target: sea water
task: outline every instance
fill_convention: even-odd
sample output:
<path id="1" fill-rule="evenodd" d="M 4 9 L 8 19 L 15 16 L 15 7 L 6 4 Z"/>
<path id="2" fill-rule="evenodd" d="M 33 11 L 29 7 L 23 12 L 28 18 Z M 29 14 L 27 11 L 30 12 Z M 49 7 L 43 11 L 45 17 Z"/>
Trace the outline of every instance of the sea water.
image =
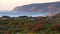
<path id="1" fill-rule="evenodd" d="M 30 16 L 34 17 L 39 16 L 44 16 L 49 13 L 45 12 L 35 12 L 23 11 L 0 11 L 0 16 L 9 16 L 13 17 L 24 16 Z"/>

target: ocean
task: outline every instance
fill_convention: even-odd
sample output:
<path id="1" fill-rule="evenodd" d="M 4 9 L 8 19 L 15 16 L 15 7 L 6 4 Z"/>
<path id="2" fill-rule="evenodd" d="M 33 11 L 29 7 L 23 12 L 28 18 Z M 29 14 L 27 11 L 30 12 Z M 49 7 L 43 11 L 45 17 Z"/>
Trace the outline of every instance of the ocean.
<path id="1" fill-rule="evenodd" d="M 30 16 L 35 17 L 40 16 L 44 16 L 48 14 L 47 12 L 34 12 L 22 11 L 18 12 L 20 11 L 0 11 L 0 16 L 8 16 L 13 17 L 24 16 Z"/>

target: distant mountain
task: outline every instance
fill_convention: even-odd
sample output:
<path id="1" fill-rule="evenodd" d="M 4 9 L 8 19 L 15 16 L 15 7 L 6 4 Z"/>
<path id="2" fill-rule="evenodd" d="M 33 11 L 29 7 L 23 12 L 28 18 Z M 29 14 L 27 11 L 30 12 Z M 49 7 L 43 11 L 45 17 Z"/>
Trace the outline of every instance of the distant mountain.
<path id="1" fill-rule="evenodd" d="M 20 6 L 15 7 L 13 10 L 14 11 L 22 11 L 35 12 L 48 12 L 49 14 L 47 15 L 51 15 L 49 16 L 56 14 L 56 13 L 60 13 L 60 2 L 53 2 L 49 3 L 39 3 L 26 5 Z"/>
<path id="2" fill-rule="evenodd" d="M 49 3 L 39 3 L 26 5 L 20 6 L 15 7 L 13 10 L 14 11 L 26 11 L 39 12 L 49 12 L 47 11 L 56 12 L 60 12 L 60 2 L 53 2 Z"/>

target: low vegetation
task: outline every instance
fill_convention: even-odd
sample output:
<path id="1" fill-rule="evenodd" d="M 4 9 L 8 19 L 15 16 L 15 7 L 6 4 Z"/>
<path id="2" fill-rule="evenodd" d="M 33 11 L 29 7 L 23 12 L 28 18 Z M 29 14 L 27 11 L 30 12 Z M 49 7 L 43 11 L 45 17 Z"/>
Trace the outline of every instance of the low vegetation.
<path id="1" fill-rule="evenodd" d="M 44 17 L 32 17 L 24 16 L 14 17 L 4 16 L 0 17 L 0 34 L 60 34 L 60 14 L 56 14 L 58 15 L 52 16 L 48 17 L 50 16 Z"/>

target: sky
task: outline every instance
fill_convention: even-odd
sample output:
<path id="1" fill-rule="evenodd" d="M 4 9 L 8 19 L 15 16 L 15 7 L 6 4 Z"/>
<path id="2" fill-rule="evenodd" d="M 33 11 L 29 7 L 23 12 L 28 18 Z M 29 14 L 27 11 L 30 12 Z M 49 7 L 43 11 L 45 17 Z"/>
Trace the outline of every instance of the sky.
<path id="1" fill-rule="evenodd" d="M 38 3 L 44 3 L 53 2 L 60 1 L 60 0 L 0 0 L 0 10 L 11 10 L 17 6 L 28 5 L 26 4 Z"/>

